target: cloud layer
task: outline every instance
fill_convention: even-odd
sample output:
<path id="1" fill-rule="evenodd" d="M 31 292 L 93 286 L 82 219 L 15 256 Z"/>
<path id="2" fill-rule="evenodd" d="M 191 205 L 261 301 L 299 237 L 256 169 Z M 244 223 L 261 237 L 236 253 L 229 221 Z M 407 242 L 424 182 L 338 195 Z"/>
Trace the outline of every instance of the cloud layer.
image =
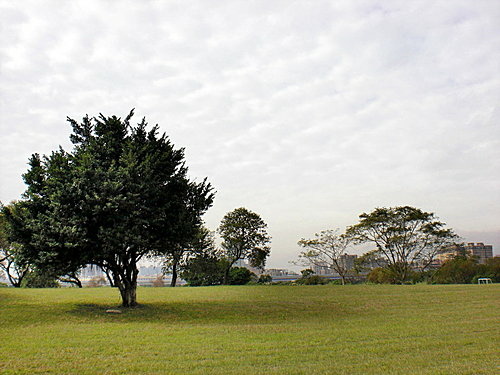
<path id="1" fill-rule="evenodd" d="M 478 235 L 470 241 L 482 241 L 480 233 L 499 233 L 500 199 L 500 5 L 495 1 L 422 1 L 414 2 L 334 1 L 193 1 L 130 1 L 14 2 L 2 1 L 0 11 L 0 94 L 2 143 L 0 165 L 2 172 L 0 199 L 5 202 L 18 198 L 24 189 L 20 175 L 25 171 L 27 159 L 32 152 L 47 153 L 59 146 L 69 147 L 67 117 L 80 118 L 86 114 L 115 114 L 125 116 L 131 108 L 166 131 L 177 146 L 185 147 L 192 177 L 208 176 L 218 191 L 216 203 L 207 216 L 208 225 L 215 228 L 225 212 L 242 205 L 261 214 L 268 223 L 274 239 L 270 266 L 283 266 L 297 254 L 296 240 L 323 229 L 353 224 L 360 213 L 381 206 L 408 204 L 432 211 L 457 230 Z"/>

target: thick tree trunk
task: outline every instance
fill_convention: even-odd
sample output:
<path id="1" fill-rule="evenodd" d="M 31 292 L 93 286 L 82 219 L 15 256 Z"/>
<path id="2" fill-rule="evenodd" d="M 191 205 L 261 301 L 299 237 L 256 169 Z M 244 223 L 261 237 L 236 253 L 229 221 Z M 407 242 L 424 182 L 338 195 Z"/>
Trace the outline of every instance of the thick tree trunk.
<path id="1" fill-rule="evenodd" d="M 136 283 L 132 284 L 121 287 L 119 285 L 120 294 L 121 292 L 122 302 L 122 306 L 125 307 L 133 307 L 137 305 L 136 291 L 137 287 Z"/>
<path id="2" fill-rule="evenodd" d="M 136 296 L 138 271 L 135 260 L 129 262 L 126 266 L 122 266 L 110 267 L 109 269 L 112 273 L 114 284 L 119 289 L 122 300 L 122 307 L 133 307 L 137 305 L 137 300 Z"/>

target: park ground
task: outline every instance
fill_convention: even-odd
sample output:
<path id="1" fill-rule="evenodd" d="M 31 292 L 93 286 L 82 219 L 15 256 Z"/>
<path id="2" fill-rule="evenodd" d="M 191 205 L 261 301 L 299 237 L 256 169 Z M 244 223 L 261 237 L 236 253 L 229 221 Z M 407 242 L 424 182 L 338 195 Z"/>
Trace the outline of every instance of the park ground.
<path id="1" fill-rule="evenodd" d="M 0 374 L 357 374 L 499 374 L 500 302 L 500 284 L 489 285 L 416 285 L 228 286 L 189 288 L 140 288 L 137 293 L 141 307 L 125 310 L 120 314 L 106 314 L 106 309 L 117 308 L 120 302 L 118 290 L 110 288 L 17 289 L 0 288 Z"/>

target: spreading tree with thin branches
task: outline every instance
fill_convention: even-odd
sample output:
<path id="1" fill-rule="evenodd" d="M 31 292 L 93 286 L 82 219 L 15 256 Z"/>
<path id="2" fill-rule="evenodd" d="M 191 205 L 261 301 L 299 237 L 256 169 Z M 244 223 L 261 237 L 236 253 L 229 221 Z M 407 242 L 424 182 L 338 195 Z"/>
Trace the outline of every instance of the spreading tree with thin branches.
<path id="1" fill-rule="evenodd" d="M 316 233 L 314 238 L 310 239 L 306 239 L 302 238 L 297 244 L 305 249 L 299 254 L 299 258 L 307 265 L 323 267 L 328 267 L 337 272 L 341 279 L 342 285 L 344 285 L 350 270 L 346 260 L 346 252 L 351 241 L 349 237 L 344 234 L 339 234 L 339 230 L 325 230 L 318 233 Z"/>
<path id="2" fill-rule="evenodd" d="M 396 282 L 404 282 L 412 269 L 425 270 L 430 266 L 438 253 L 448 246 L 454 243 L 458 237 L 452 230 L 445 227 L 445 223 L 438 220 L 434 213 L 425 212 L 417 208 L 409 206 L 400 206 L 385 208 L 377 208 L 370 213 L 364 213 L 359 216 L 359 223 L 349 227 L 346 233 L 360 243 L 370 242 L 375 244 L 377 253 L 385 258 L 395 278 Z"/>

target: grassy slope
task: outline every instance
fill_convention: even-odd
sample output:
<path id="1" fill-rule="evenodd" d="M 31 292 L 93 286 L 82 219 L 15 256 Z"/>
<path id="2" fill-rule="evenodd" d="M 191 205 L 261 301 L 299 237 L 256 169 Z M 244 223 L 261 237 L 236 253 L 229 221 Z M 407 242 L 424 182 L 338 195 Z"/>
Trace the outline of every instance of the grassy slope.
<path id="1" fill-rule="evenodd" d="M 24 373 L 85 374 L 159 373 L 164 374 L 415 374 L 492 374 L 498 371 L 498 348 L 500 333 L 498 315 L 500 285 L 408 286 L 378 286 L 372 285 L 328 286 L 259 286 L 192 288 L 140 288 L 138 295 L 142 306 L 119 315 L 105 315 L 104 310 L 119 304 L 118 291 L 109 288 L 95 289 L 24 290 L 0 289 L 0 374 Z"/>

